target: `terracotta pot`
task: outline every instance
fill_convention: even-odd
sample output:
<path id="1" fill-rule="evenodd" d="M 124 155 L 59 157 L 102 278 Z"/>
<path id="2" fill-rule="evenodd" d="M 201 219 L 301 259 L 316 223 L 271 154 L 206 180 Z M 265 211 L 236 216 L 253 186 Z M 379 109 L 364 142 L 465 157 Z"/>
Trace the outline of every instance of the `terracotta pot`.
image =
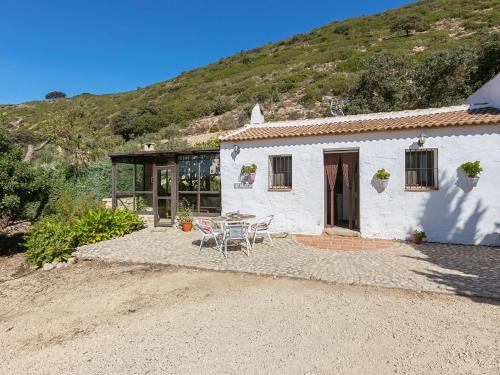
<path id="1" fill-rule="evenodd" d="M 182 231 L 187 232 L 191 231 L 192 229 L 192 222 L 183 222 L 182 225 Z"/>
<path id="2" fill-rule="evenodd" d="M 422 244 L 423 238 L 422 236 L 415 234 L 413 234 L 412 238 L 412 242 L 415 244 Z"/>

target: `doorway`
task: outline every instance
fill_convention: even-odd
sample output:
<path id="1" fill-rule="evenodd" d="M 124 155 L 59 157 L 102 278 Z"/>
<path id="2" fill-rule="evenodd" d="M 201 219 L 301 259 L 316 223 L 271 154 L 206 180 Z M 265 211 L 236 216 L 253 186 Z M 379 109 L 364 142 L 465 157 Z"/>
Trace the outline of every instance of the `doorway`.
<path id="1" fill-rule="evenodd" d="M 340 151 L 324 152 L 324 159 L 325 181 L 325 227 L 342 227 L 359 231 L 360 226 L 359 217 L 359 155 L 358 151 Z"/>
<path id="2" fill-rule="evenodd" d="M 153 180 L 154 226 L 171 226 L 174 224 L 177 200 L 177 195 L 176 191 L 177 183 L 177 174 L 175 165 L 168 166 L 154 166 L 153 171 Z"/>

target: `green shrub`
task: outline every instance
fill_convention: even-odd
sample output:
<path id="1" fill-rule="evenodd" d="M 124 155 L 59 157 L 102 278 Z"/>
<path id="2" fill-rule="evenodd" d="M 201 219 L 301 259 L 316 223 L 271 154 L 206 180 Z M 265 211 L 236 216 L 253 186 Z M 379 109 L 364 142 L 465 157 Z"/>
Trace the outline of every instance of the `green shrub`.
<path id="1" fill-rule="evenodd" d="M 418 237 L 421 237 L 423 239 L 427 238 L 427 236 L 425 232 L 420 230 L 414 230 L 414 235 Z"/>
<path id="2" fill-rule="evenodd" d="M 180 202 L 179 209 L 179 219 L 181 223 L 188 223 L 193 221 L 191 205 L 189 201 L 185 198 Z"/>
<path id="3" fill-rule="evenodd" d="M 100 202 L 95 197 L 95 195 L 91 193 L 77 195 L 72 191 L 66 190 L 60 193 L 60 194 L 51 207 L 51 214 L 58 217 L 64 222 L 71 224 L 75 222 L 78 218 L 83 217 L 88 210 L 99 208 Z"/>
<path id="4" fill-rule="evenodd" d="M 78 246 L 94 243 L 107 240 L 124 235 L 143 228 L 144 223 L 137 213 L 125 210 L 100 208 L 96 209 L 90 209 L 81 219 L 77 220 L 73 227 L 73 235 Z"/>
<path id="5" fill-rule="evenodd" d="M 55 261 L 58 262 L 66 260 L 71 256 L 72 249 L 76 246 L 70 225 L 63 222 L 58 218 L 53 216 L 47 216 L 36 223 L 28 230 L 24 237 L 25 241 L 24 245 L 27 250 L 25 254 L 27 261 L 34 265 L 38 266 Z"/>
<path id="6" fill-rule="evenodd" d="M 480 161 L 477 161 L 473 162 L 469 162 L 463 163 L 460 167 L 468 177 L 477 177 L 483 170 L 483 169 L 480 165 Z"/>
<path id="7" fill-rule="evenodd" d="M 231 110 L 231 105 L 225 98 L 219 97 L 216 101 L 209 104 L 204 108 L 203 113 L 205 115 L 212 115 L 212 114 L 216 116 L 223 114 L 228 111 Z"/>
<path id="8" fill-rule="evenodd" d="M 0 146 L 0 229 L 2 229 L 15 219 L 22 218 L 26 207 L 29 203 L 34 203 L 36 207 L 35 212 L 47 202 L 50 189 L 48 176 L 45 170 L 42 168 L 23 161 L 22 154 L 22 150 L 18 147 L 10 147 L 10 145 Z"/>
<path id="9" fill-rule="evenodd" d="M 348 35 L 351 30 L 351 25 L 344 23 L 337 26 L 333 29 L 333 33 L 338 34 Z"/>
<path id="10" fill-rule="evenodd" d="M 390 175 L 390 173 L 383 168 L 381 169 L 380 169 L 375 173 L 375 177 L 378 179 L 383 180 L 389 179 Z"/>
<path id="11" fill-rule="evenodd" d="M 205 141 L 199 142 L 194 143 L 193 146 L 199 148 L 218 148 L 220 145 L 220 140 L 217 138 L 212 138 Z"/>

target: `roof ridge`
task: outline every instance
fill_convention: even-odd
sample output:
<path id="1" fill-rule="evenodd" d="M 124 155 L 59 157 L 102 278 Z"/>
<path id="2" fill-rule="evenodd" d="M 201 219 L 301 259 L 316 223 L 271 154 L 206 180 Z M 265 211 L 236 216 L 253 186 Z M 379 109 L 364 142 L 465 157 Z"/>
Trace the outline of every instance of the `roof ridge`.
<path id="1" fill-rule="evenodd" d="M 270 122 L 266 122 L 262 124 L 250 124 L 244 125 L 254 128 L 288 126 L 298 126 L 321 125 L 339 123 L 385 119 L 413 117 L 436 114 L 463 111 L 473 108 L 470 104 L 463 104 L 465 105 L 460 105 L 445 107 L 421 109 L 399 111 L 383 112 L 342 116 L 295 120 L 287 120 Z M 474 106 L 474 108 L 479 108 L 479 106 Z M 484 107 L 488 105 L 483 105 L 480 107 Z"/>
<path id="2" fill-rule="evenodd" d="M 260 125 L 256 126 L 246 125 L 231 134 L 221 138 L 221 141 L 231 141 L 264 139 L 319 135 L 332 135 L 369 132 L 441 127 L 475 125 L 500 124 L 500 109 L 487 105 L 467 105 L 449 107 L 439 110 L 418 111 L 404 112 L 407 116 L 401 116 L 402 112 L 398 112 L 396 116 L 391 116 L 349 117 L 344 121 L 332 121 L 328 118 L 321 122 L 307 121 L 282 122 L 278 125 Z"/>

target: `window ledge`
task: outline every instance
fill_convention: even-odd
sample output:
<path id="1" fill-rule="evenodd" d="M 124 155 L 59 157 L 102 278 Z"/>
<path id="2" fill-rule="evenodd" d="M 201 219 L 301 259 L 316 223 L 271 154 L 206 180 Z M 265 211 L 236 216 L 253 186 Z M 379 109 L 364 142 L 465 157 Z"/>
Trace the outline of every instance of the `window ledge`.
<path id="1" fill-rule="evenodd" d="M 288 192 L 292 191 L 292 188 L 268 188 L 268 191 L 273 192 Z"/>
<path id="2" fill-rule="evenodd" d="M 430 192 L 437 191 L 440 189 L 433 187 L 406 187 L 404 190 L 408 192 Z"/>

